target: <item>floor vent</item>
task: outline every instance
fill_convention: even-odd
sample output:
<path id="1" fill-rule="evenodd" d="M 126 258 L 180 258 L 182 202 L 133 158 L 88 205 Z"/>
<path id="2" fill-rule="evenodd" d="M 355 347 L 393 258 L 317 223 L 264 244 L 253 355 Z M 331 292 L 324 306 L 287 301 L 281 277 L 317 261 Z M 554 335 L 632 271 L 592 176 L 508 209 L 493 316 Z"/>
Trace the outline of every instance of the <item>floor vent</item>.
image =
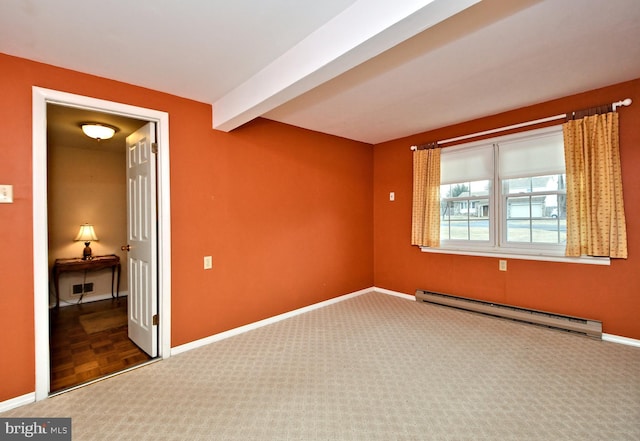
<path id="1" fill-rule="evenodd" d="M 511 306 L 444 294 L 421 290 L 415 292 L 416 301 L 420 302 L 436 304 L 498 317 L 581 334 L 597 339 L 602 339 L 602 323 L 598 321 L 528 309 Z"/>

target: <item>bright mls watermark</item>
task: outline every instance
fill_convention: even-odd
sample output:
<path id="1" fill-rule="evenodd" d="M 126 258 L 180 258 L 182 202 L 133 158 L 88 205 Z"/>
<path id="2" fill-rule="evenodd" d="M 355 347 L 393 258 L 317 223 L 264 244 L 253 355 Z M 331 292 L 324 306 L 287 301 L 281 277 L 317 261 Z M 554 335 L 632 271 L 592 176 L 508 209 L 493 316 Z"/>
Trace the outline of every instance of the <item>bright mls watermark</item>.
<path id="1" fill-rule="evenodd" d="M 0 418 L 0 441 L 23 440 L 54 441 L 71 441 L 71 418 Z"/>

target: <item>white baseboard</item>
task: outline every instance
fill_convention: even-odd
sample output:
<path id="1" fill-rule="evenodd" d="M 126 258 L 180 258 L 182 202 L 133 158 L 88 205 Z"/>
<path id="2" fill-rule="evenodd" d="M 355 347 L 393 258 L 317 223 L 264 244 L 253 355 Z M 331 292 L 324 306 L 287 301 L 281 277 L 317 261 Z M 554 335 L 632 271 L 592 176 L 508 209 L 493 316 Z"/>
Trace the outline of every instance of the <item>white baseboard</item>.
<path id="1" fill-rule="evenodd" d="M 104 300 L 110 299 L 114 298 L 111 293 L 107 293 L 103 294 L 99 294 L 95 295 L 93 294 L 85 295 L 82 300 L 81 304 L 89 303 Z M 71 306 L 76 305 L 80 297 L 81 296 L 75 296 L 78 298 L 66 299 L 60 299 L 60 307 Z M 128 297 L 128 291 L 124 291 L 119 293 L 118 298 Z M 50 303 L 50 308 L 54 308 L 56 303 Z"/>
<path id="2" fill-rule="evenodd" d="M 640 347 L 640 340 L 626 337 L 618 336 L 610 334 L 602 333 L 602 340 L 615 343 L 623 344 L 635 347 Z"/>
<path id="3" fill-rule="evenodd" d="M 374 291 L 374 288 L 367 288 L 355 292 L 314 304 L 256 322 L 252 323 L 236 328 L 175 347 L 171 348 L 171 356 L 175 355 L 213 343 L 234 336 L 268 325 L 317 309 Z"/>
<path id="4" fill-rule="evenodd" d="M 0 413 L 22 406 L 28 404 L 35 402 L 35 392 L 33 392 L 20 396 L 1 402 L 0 403 Z"/>
<path id="5" fill-rule="evenodd" d="M 408 300 L 415 301 L 415 295 L 412 295 L 386 289 L 377 287 L 373 287 L 372 289 L 373 291 L 393 296 L 402 298 Z"/>
<path id="6" fill-rule="evenodd" d="M 603 333 L 602 336 L 602 340 L 619 344 L 622 344 L 635 347 L 640 347 L 640 340 L 635 339 L 626 337 Z M 415 296 L 386 289 L 377 287 L 372 288 L 373 291 L 402 298 L 409 300 L 415 301 Z"/>

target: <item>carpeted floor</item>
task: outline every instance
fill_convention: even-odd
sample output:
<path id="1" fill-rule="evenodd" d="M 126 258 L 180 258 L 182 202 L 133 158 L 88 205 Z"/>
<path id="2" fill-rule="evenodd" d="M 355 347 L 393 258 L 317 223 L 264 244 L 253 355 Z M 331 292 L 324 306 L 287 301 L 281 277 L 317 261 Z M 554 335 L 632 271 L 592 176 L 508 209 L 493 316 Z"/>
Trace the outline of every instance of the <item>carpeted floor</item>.
<path id="1" fill-rule="evenodd" d="M 640 349 L 532 326 L 416 302 L 372 292 L 203 347 L 72 392 L 3 413 L 1 417 L 73 417 L 73 441 L 126 439 L 145 440 L 385 440 L 572 440 L 587 441 L 640 440 Z"/>

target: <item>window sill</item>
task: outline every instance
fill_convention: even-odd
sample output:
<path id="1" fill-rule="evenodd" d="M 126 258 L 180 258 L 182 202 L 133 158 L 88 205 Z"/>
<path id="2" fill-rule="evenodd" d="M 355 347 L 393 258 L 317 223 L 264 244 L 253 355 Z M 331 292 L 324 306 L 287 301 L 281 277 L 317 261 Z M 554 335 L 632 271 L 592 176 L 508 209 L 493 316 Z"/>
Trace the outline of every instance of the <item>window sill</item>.
<path id="1" fill-rule="evenodd" d="M 502 249 L 493 251 L 487 250 L 475 250 L 451 248 L 438 248 L 420 247 L 422 252 L 438 254 L 449 254 L 473 256 L 503 258 L 517 259 L 524 260 L 545 261 L 556 262 L 582 264 L 601 265 L 610 266 L 610 258 L 604 257 L 592 257 L 588 256 L 576 257 L 569 257 L 561 255 L 556 255 L 548 253 L 532 251 L 526 254 L 519 252 Z"/>

